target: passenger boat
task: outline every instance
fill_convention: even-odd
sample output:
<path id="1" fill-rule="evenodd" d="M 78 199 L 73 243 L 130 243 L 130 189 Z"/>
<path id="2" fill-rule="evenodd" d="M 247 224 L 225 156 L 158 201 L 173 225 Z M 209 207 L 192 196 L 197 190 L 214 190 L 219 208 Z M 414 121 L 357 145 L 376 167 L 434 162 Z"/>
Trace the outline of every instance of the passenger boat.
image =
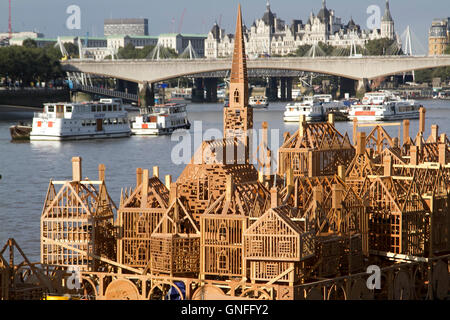
<path id="1" fill-rule="evenodd" d="M 98 102 L 66 103 L 52 103 L 44 104 L 44 113 L 34 113 L 32 129 L 30 136 L 30 141 L 51 141 L 74 140 L 109 138 L 127 137 L 131 135 L 131 131 L 128 119 L 128 114 L 123 105 L 121 99 L 102 99 Z"/>
<path id="2" fill-rule="evenodd" d="M 332 95 L 328 94 L 318 94 L 320 95 L 315 95 L 312 97 L 320 102 L 324 103 L 328 103 L 332 102 Z"/>
<path id="3" fill-rule="evenodd" d="M 357 119 L 359 121 L 387 121 L 407 119 L 419 119 L 419 110 L 421 106 L 417 104 L 414 100 L 403 100 L 388 91 L 382 91 L 380 92 L 367 93 L 364 97 L 361 103 L 355 104 L 349 109 L 349 120 Z"/>
<path id="4" fill-rule="evenodd" d="M 11 137 L 13 141 L 28 140 L 30 140 L 30 134 L 32 130 L 32 127 L 30 123 L 30 125 L 26 124 L 20 122 L 19 124 L 12 126 L 9 128 Z"/>
<path id="5" fill-rule="evenodd" d="M 188 103 L 192 102 L 192 94 L 190 93 L 186 90 L 178 90 L 171 93 L 171 97 L 169 100 L 170 103 Z"/>
<path id="6" fill-rule="evenodd" d="M 132 122 L 131 128 L 133 135 L 162 135 L 169 134 L 178 129 L 190 129 L 191 124 L 190 123 L 187 116 L 186 104 L 177 104 L 173 103 L 171 104 L 157 105 L 153 107 L 151 112 L 136 117 L 135 121 Z"/>
<path id="7" fill-rule="evenodd" d="M 268 101 L 267 97 L 263 96 L 251 96 L 249 100 L 249 105 L 253 107 L 254 108 L 267 108 L 269 104 Z"/>
<path id="8" fill-rule="evenodd" d="M 300 115 L 304 115 L 307 121 L 322 121 L 324 118 L 324 109 L 322 105 L 318 100 L 312 97 L 308 97 L 303 100 L 304 101 L 293 103 L 288 104 L 284 113 L 284 118 L 283 118 L 285 122 L 298 122 Z"/>

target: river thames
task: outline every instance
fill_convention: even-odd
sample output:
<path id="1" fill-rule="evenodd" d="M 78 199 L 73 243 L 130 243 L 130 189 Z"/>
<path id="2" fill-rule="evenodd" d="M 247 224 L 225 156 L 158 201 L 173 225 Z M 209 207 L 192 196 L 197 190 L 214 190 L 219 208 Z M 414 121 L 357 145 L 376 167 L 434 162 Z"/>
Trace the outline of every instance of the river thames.
<path id="1" fill-rule="evenodd" d="M 34 262 L 40 261 L 40 217 L 50 179 L 59 180 L 71 180 L 71 157 L 80 156 L 83 160 L 83 177 L 88 177 L 92 180 L 96 180 L 98 176 L 97 169 L 100 162 L 106 165 L 106 182 L 109 193 L 118 207 L 121 188 L 134 186 L 136 168 L 140 167 L 151 171 L 153 166 L 159 166 L 161 181 L 167 173 L 172 175 L 174 182 L 186 165 L 173 163 L 171 155 L 173 149 L 180 143 L 170 136 L 150 137 L 133 137 L 120 139 L 65 142 L 36 142 L 12 143 L 9 132 L 9 126 L 16 124 L 18 120 L 31 120 L 33 112 L 20 113 L 12 112 L 0 112 L 0 173 L 3 177 L 0 181 L 0 247 L 9 238 L 15 238 L 29 258 Z M 188 109 L 190 122 L 200 121 L 191 127 L 190 134 L 203 134 L 214 129 L 222 130 L 222 104 L 189 104 Z M 270 129 L 276 129 L 274 136 L 278 135 L 280 143 L 284 132 L 294 133 L 298 129 L 298 124 L 285 124 L 282 119 L 285 103 L 272 103 L 267 110 L 254 110 L 255 129 L 260 129 L 263 121 L 267 121 Z M 425 137 L 429 136 L 431 124 L 438 124 L 440 132 L 450 133 L 447 129 L 450 125 L 450 101 L 432 100 L 434 101 L 419 101 L 426 109 L 426 128 Z M 343 134 L 347 133 L 352 139 L 352 122 L 336 122 L 336 128 Z M 410 136 L 415 137 L 418 129 L 418 120 L 411 120 Z M 387 127 L 387 131 L 394 136 L 398 136 L 398 127 Z"/>

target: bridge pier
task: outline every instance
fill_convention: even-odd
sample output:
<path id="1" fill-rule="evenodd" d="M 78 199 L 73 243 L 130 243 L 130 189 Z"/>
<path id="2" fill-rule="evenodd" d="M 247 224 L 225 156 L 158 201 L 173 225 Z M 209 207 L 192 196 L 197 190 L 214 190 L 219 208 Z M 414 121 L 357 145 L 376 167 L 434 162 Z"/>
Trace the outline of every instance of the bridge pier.
<path id="1" fill-rule="evenodd" d="M 286 93 L 286 100 L 288 101 L 292 101 L 292 91 L 293 79 L 291 78 L 287 78 L 286 81 L 287 90 Z"/>
<path id="2" fill-rule="evenodd" d="M 273 77 L 270 77 L 268 80 L 268 97 L 269 101 L 274 101 L 278 100 L 278 87 L 277 78 Z"/>
<path id="3" fill-rule="evenodd" d="M 284 77 L 280 78 L 280 100 L 282 101 L 286 101 L 286 78 L 282 78 Z"/>
<path id="4" fill-rule="evenodd" d="M 194 86 L 192 90 L 192 102 L 204 102 L 204 94 L 203 79 L 201 78 L 195 78 L 194 82 Z"/>
<path id="5" fill-rule="evenodd" d="M 206 78 L 204 82 L 205 82 L 206 90 L 206 102 L 209 102 L 213 103 L 217 102 L 217 85 L 218 81 L 217 78 Z"/>
<path id="6" fill-rule="evenodd" d="M 144 82 L 146 83 L 139 84 L 139 106 L 144 113 L 148 113 L 148 107 L 150 106 L 154 106 L 155 104 L 154 84 L 149 84 L 148 82 Z"/>

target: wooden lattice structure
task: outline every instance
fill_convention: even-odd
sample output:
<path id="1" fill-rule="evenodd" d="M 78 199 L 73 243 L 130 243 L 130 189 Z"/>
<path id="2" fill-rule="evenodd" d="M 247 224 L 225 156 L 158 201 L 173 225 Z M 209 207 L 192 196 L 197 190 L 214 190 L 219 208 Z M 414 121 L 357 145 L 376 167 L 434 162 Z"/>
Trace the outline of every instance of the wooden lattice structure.
<path id="1" fill-rule="evenodd" d="M 200 265 L 200 233 L 196 223 L 181 201 L 177 196 L 175 188 L 171 189 L 170 205 L 152 234 L 150 244 L 150 252 L 151 260 L 150 269 L 153 274 L 166 274 L 172 276 L 190 275 L 195 276 L 199 273 Z"/>
<path id="2" fill-rule="evenodd" d="M 347 168 L 355 154 L 355 150 L 351 143 L 347 134 L 343 135 L 336 130 L 333 120 L 326 123 L 306 123 L 302 117 L 299 122 L 299 130 L 291 136 L 286 136 L 285 141 L 279 150 L 279 167 L 278 172 L 280 176 L 284 176 L 291 167 L 295 176 L 304 176 L 308 177 L 321 176 L 331 176 L 337 174 L 337 168 L 341 165 Z"/>
<path id="3" fill-rule="evenodd" d="M 244 233 L 245 248 L 244 257 L 250 267 L 250 278 L 251 282 L 262 281 L 270 284 L 278 282 L 284 282 L 292 285 L 300 280 L 304 273 L 304 267 L 303 262 L 313 257 L 315 249 L 314 232 L 306 230 L 306 225 L 304 220 L 295 221 L 290 218 L 290 208 L 286 206 L 282 206 L 270 209 L 247 229 Z"/>
<path id="4" fill-rule="evenodd" d="M 225 188 L 227 176 L 232 176 L 233 180 L 236 184 L 257 182 L 258 178 L 258 173 L 253 165 L 245 163 L 246 154 L 245 147 L 240 140 L 233 138 L 209 141 L 204 141 L 200 148 L 178 178 L 176 182 L 177 193 L 186 200 L 187 207 L 198 223 L 201 216 L 210 205 L 220 197 L 225 191 Z"/>
<path id="5" fill-rule="evenodd" d="M 92 255 L 114 259 L 116 254 L 115 248 L 114 225 L 114 212 L 116 208 L 107 191 L 104 179 L 104 166 L 100 164 L 99 181 L 82 180 L 81 158 L 73 158 L 73 179 L 69 181 L 51 181 L 49 186 L 41 219 L 41 263 L 58 266 L 77 266 L 83 270 L 97 270 L 100 266 L 99 261 Z M 57 186 L 61 186 L 58 191 Z"/>
<path id="6" fill-rule="evenodd" d="M 426 203 L 422 197 L 416 183 L 412 180 L 405 184 L 405 179 L 397 179 L 393 177 L 386 176 L 374 178 L 365 195 L 367 202 L 367 211 L 369 215 L 369 236 L 370 240 L 369 245 L 371 250 L 400 254 L 421 256 L 425 254 L 427 249 L 425 245 L 428 235 L 428 230 L 426 222 L 426 218 L 429 213 L 429 209 Z"/>
<path id="7" fill-rule="evenodd" d="M 120 207 L 119 206 L 117 224 L 119 226 L 118 247 L 117 259 L 119 263 L 138 268 L 145 268 L 148 264 L 150 260 L 150 237 L 161 220 L 169 205 L 169 191 L 165 185 L 155 176 L 149 178 L 149 171 L 138 168 L 137 172 L 135 189 L 122 191 Z"/>

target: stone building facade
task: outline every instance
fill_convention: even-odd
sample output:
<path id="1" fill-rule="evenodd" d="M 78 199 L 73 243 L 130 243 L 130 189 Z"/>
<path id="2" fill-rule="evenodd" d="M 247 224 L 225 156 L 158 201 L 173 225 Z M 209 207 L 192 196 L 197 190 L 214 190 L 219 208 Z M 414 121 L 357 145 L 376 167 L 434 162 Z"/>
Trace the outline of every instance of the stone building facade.
<path id="1" fill-rule="evenodd" d="M 300 45 L 313 45 L 321 42 L 338 47 L 349 47 L 353 44 L 362 47 L 370 40 L 385 38 L 396 39 L 394 21 L 391 14 L 388 0 L 386 0 L 386 7 L 384 15 L 381 20 L 381 29 L 364 30 L 351 19 L 347 24 L 343 23 L 342 19 L 336 16 L 335 11 L 326 8 L 326 1 L 322 0 L 322 7 L 316 16 L 312 11 L 306 23 L 301 20 L 293 20 L 290 26 L 271 11 L 269 2 L 267 2 L 266 11 L 261 19 L 257 19 L 250 28 L 244 27 L 244 35 L 248 56 L 273 55 L 279 55 L 284 56 L 295 52 Z M 234 44 L 234 36 L 226 33 L 216 23 L 209 33 L 205 43 L 205 57 L 210 58 L 218 58 L 231 56 Z"/>

